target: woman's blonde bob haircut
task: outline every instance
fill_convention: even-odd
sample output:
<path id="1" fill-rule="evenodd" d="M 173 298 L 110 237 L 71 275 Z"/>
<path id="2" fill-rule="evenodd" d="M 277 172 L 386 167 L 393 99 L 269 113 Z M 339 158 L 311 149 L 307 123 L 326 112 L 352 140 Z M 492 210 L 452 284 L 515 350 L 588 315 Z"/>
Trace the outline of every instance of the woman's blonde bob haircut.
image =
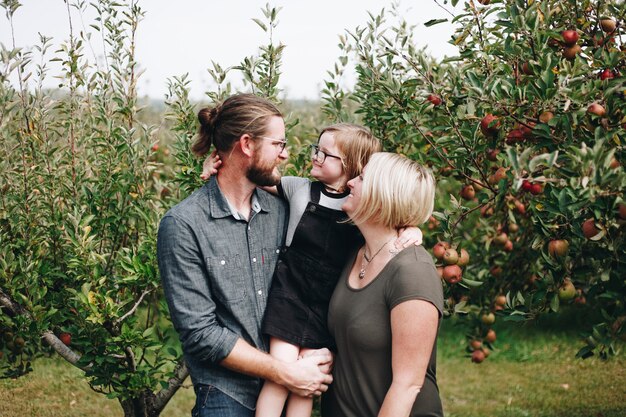
<path id="1" fill-rule="evenodd" d="M 431 171 L 418 163 L 400 154 L 382 152 L 373 154 L 366 166 L 363 176 L 360 201 L 359 205 L 350 216 L 354 224 L 369 223 L 379 224 L 392 229 L 420 225 L 426 222 L 431 215 L 434 207 L 435 191 L 435 181 Z"/>

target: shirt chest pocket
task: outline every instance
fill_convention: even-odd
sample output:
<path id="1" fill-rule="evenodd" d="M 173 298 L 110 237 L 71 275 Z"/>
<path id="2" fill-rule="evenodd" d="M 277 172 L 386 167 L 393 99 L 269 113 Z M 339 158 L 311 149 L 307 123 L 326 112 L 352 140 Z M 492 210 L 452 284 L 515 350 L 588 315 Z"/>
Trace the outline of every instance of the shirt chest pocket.
<path id="1" fill-rule="evenodd" d="M 206 262 L 211 279 L 211 287 L 214 295 L 226 305 L 244 300 L 246 296 L 246 279 L 252 279 L 246 276 L 247 269 L 244 269 L 239 255 L 230 255 L 228 256 L 206 258 Z"/>

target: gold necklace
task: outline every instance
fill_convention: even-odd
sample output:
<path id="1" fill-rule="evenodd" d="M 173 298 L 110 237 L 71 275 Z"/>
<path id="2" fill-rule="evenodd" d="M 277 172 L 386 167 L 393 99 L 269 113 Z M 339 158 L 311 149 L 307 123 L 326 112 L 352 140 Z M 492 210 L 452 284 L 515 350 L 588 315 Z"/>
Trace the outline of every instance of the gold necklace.
<path id="1" fill-rule="evenodd" d="M 366 269 L 373 260 L 391 240 L 392 240 L 396 237 L 393 237 L 393 238 L 385 242 L 376 252 L 373 256 L 369 257 L 368 257 L 366 253 L 367 251 L 367 245 L 365 244 L 364 246 L 362 259 L 361 263 L 361 267 L 358 276 L 361 280 L 364 278 Z"/>

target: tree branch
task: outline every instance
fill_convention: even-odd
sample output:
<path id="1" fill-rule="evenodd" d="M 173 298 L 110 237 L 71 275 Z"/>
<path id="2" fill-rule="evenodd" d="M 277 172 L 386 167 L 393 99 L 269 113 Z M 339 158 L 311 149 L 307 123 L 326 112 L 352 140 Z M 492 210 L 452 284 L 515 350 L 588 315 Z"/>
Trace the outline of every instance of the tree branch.
<path id="1" fill-rule="evenodd" d="M 182 358 L 177 364 L 174 370 L 174 376 L 167 380 L 168 387 L 163 389 L 156 394 L 150 408 L 151 413 L 157 411 L 160 413 L 165 407 L 169 401 L 183 384 L 189 373 L 186 363 Z"/>
<path id="2" fill-rule="evenodd" d="M 140 297 L 133 307 L 126 313 L 121 317 L 115 321 L 115 325 L 116 327 L 135 312 L 143 300 L 145 296 L 149 294 L 152 290 L 147 290 L 143 291 Z"/>
<path id="3" fill-rule="evenodd" d="M 67 346 L 50 330 L 47 330 L 42 333 L 42 339 L 46 341 L 58 354 L 71 364 L 84 371 L 88 371 L 89 367 L 84 368 L 77 365 L 81 357 Z M 14 315 L 22 315 L 27 317 L 32 320 L 34 320 L 31 313 L 18 303 L 13 300 L 5 293 L 0 288 L 0 307 L 4 308 L 10 313 Z"/>

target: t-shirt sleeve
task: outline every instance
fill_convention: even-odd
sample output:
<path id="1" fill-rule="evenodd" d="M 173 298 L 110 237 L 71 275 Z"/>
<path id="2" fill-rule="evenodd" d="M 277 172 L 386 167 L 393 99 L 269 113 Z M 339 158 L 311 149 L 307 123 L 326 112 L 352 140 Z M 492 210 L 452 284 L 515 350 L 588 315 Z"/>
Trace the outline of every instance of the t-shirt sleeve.
<path id="1" fill-rule="evenodd" d="M 279 196 L 283 198 L 289 202 L 291 198 L 297 190 L 304 186 L 308 186 L 310 180 L 306 178 L 297 177 L 291 176 L 286 176 L 281 178 L 280 184 L 277 186 Z"/>
<path id="2" fill-rule="evenodd" d="M 440 317 L 443 315 L 443 290 L 441 281 L 433 264 L 428 262 L 412 260 L 409 262 L 402 262 L 394 272 L 387 283 L 386 294 L 387 301 L 390 310 L 397 305 L 405 301 L 417 299 L 427 301 L 433 304 L 438 310 Z"/>

